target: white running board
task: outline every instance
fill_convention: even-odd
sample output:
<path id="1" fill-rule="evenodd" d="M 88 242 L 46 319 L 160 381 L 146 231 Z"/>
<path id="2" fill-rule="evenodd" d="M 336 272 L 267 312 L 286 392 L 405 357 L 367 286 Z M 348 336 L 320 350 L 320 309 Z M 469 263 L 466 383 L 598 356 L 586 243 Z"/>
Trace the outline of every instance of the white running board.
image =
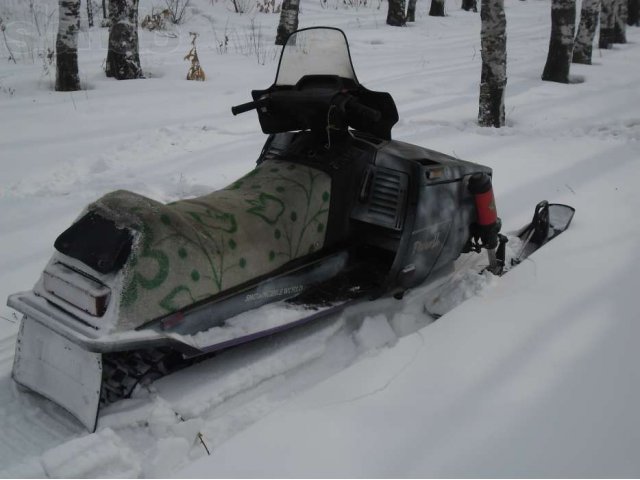
<path id="1" fill-rule="evenodd" d="M 102 355 L 85 350 L 38 322 L 24 315 L 17 340 L 12 376 L 17 383 L 51 400 L 64 408 L 75 417 L 92 433 L 96 429 L 102 378 Z"/>

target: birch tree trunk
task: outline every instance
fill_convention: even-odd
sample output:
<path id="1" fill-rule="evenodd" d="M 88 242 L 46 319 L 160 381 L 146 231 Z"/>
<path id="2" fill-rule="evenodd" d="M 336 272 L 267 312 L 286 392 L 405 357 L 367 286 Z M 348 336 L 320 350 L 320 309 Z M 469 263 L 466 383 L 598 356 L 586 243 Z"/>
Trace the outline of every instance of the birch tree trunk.
<path id="1" fill-rule="evenodd" d="M 627 0 L 615 0 L 615 18 L 614 37 L 613 39 L 614 43 L 624 44 L 627 43 L 626 36 L 626 26 L 628 14 L 627 4 Z"/>
<path id="2" fill-rule="evenodd" d="M 615 27 L 615 0 L 601 0 L 600 26 L 599 47 L 601 49 L 608 49 L 614 41 Z"/>
<path id="3" fill-rule="evenodd" d="M 93 27 L 94 25 L 93 12 L 93 5 L 92 0 L 87 0 L 87 11 L 88 25 L 89 27 Z"/>
<path id="4" fill-rule="evenodd" d="M 429 16 L 445 16 L 445 0 L 432 0 L 431 3 L 429 14 Z"/>
<path id="5" fill-rule="evenodd" d="M 109 0 L 110 29 L 109 33 L 108 52 L 106 64 L 106 75 L 121 80 L 143 78 L 139 55 L 138 26 L 138 0 Z"/>
<path id="6" fill-rule="evenodd" d="M 461 8 L 466 11 L 470 11 L 477 12 L 477 0 L 462 0 L 462 3 Z"/>
<path id="7" fill-rule="evenodd" d="M 405 16 L 405 0 L 388 0 L 388 11 L 386 23 L 392 26 L 401 26 L 405 25 L 406 21 Z"/>
<path id="8" fill-rule="evenodd" d="M 575 17 L 576 7 L 575 0 L 552 0 L 551 15 L 552 27 L 548 55 L 542 76 L 542 80 L 564 83 L 569 83 L 569 73 L 572 57 L 575 29 Z"/>
<path id="9" fill-rule="evenodd" d="M 592 47 L 598 22 L 600 6 L 600 0 L 583 0 L 580 15 L 580 20 L 574 46 L 573 55 L 573 63 L 584 64 L 590 65 L 592 62 Z"/>
<path id="10" fill-rule="evenodd" d="M 78 69 L 78 57 L 77 53 L 78 39 L 78 35 L 80 24 L 80 0 L 59 0 L 59 21 L 58 32 L 56 42 L 56 78 L 55 91 L 73 91 L 80 90 L 80 83 Z"/>
<path id="11" fill-rule="evenodd" d="M 277 45 L 284 45 L 289 35 L 298 29 L 299 0 L 283 0 L 275 43 Z"/>
<path id="12" fill-rule="evenodd" d="M 409 22 L 415 22 L 415 15 L 417 0 L 409 0 L 407 8 L 406 21 Z"/>
<path id="13" fill-rule="evenodd" d="M 480 13 L 481 19 L 481 50 L 482 64 L 479 103 L 479 110 L 478 121 L 480 126 L 493 127 L 498 128 L 505 125 L 505 116 L 504 97 L 507 80 L 506 69 L 506 19 L 504 11 L 504 0 L 482 0 Z"/>
<path id="14" fill-rule="evenodd" d="M 627 10 L 628 9 L 627 25 L 632 26 L 640 26 L 640 0 L 628 0 Z"/>

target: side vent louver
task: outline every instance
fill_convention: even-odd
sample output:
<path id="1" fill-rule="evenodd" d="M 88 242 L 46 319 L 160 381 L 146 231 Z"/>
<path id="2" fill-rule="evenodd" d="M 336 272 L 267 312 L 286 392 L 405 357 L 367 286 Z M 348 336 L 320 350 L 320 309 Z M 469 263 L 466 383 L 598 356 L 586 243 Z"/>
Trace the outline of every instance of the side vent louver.
<path id="1" fill-rule="evenodd" d="M 379 167 L 365 177 L 360 196 L 360 203 L 354 210 L 352 217 L 365 222 L 401 231 L 403 225 L 407 192 L 408 178 L 404 172 Z"/>

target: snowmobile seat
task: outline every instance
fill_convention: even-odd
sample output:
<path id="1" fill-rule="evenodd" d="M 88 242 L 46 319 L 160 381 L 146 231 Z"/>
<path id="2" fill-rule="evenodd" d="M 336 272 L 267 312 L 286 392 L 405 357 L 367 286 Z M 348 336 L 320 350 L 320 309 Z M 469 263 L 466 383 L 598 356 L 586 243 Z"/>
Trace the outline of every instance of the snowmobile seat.
<path id="1" fill-rule="evenodd" d="M 121 268 L 123 286 L 120 302 L 118 329 L 134 328 L 153 319 L 169 314 L 211 296 L 270 272 L 297 258 L 323 248 L 330 201 L 331 180 L 328 174 L 307 166 L 280 160 L 267 160 L 240 179 L 223 189 L 201 197 L 182 200 L 165 205 L 140 195 L 122 190 L 109 193 L 88 207 L 88 213 L 110 220 L 120 231 L 127 230 L 133 238 L 131 252 Z"/>

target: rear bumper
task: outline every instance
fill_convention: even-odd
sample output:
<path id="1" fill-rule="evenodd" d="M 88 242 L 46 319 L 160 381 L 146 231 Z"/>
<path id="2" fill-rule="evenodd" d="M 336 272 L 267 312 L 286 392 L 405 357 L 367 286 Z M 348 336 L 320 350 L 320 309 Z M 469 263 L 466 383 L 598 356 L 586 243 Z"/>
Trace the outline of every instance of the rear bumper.
<path id="1" fill-rule="evenodd" d="M 94 353 L 106 353 L 164 346 L 171 346 L 186 349 L 190 347 L 168 334 L 152 330 L 119 332 L 111 334 L 102 332 L 97 329 L 82 322 L 77 318 L 52 304 L 32 291 L 12 294 L 8 299 L 7 305 L 23 314 L 31 320 L 36 322 L 81 348 Z"/>

